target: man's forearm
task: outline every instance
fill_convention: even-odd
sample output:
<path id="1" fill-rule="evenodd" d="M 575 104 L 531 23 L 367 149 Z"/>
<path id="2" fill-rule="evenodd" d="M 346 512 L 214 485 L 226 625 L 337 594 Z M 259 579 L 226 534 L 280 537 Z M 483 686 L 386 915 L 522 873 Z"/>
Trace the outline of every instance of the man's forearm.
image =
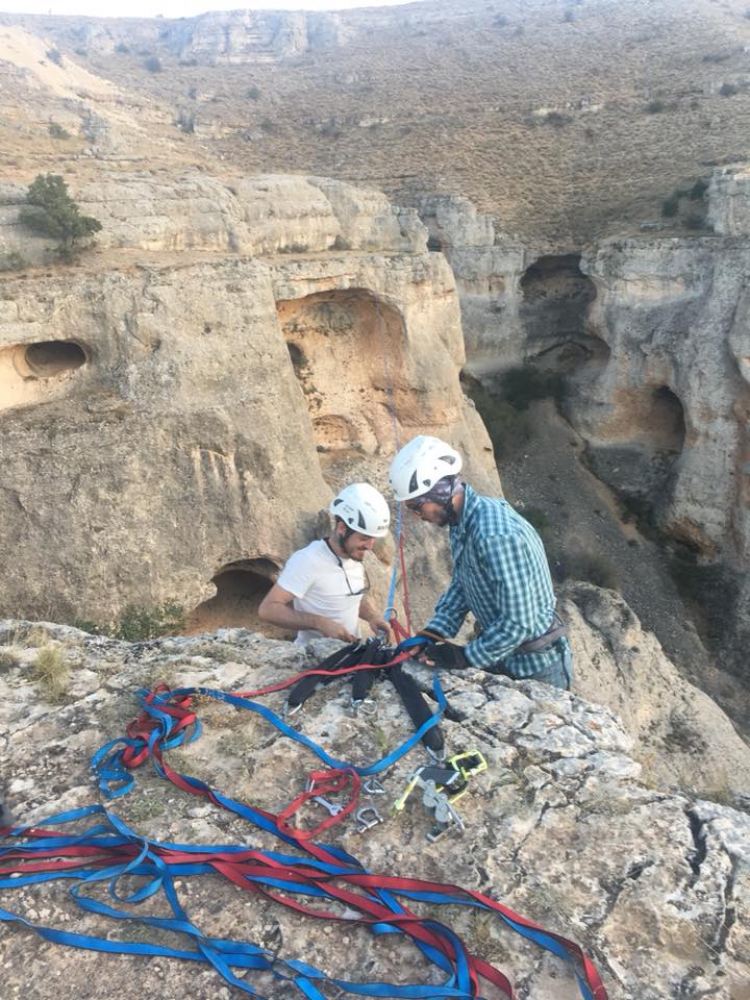
<path id="1" fill-rule="evenodd" d="M 379 619 L 380 616 L 367 599 L 363 599 L 360 604 L 359 611 L 359 618 L 369 624 L 375 618 Z"/>
<path id="2" fill-rule="evenodd" d="M 308 630 L 323 631 L 321 626 L 325 620 L 320 616 L 307 612 L 297 610 L 290 605 L 279 602 L 271 602 L 262 608 L 261 619 L 276 626 L 297 630 Z"/>

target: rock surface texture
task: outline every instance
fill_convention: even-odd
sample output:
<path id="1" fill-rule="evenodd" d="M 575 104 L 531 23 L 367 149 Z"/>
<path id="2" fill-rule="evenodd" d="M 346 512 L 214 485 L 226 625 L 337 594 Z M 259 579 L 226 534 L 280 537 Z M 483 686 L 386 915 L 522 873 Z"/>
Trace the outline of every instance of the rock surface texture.
<path id="1" fill-rule="evenodd" d="M 369 480 L 386 490 L 387 467 L 397 443 L 428 428 L 460 446 L 479 488 L 499 489 L 486 431 L 461 392 L 458 375 L 464 354 L 453 275 L 443 257 L 424 250 L 426 235 L 414 212 L 396 210 L 379 194 L 320 179 L 267 177 L 239 180 L 232 188 L 196 175 L 167 188 L 144 176 L 116 175 L 81 190 L 80 205 L 105 223 L 102 246 L 86 267 L 5 279 L 0 304 L 0 462 L 2 466 L 0 549 L 6 557 L 23 546 L 25 562 L 6 584 L 5 605 L 51 617 L 109 620 L 129 602 L 150 606 L 172 598 L 190 609 L 213 594 L 212 581 L 224 571 L 248 571 L 257 591 L 295 548 L 313 537 L 318 513 L 347 482 Z M 377 563 L 374 582 L 384 599 L 386 567 Z M 415 608 L 421 612 L 420 584 L 431 589 L 427 578 L 415 587 Z M 18 208 L 12 189 L 4 197 L 13 211 Z"/>
<path id="2" fill-rule="evenodd" d="M 363 836 L 346 820 L 326 834 L 373 871 L 442 880 L 481 890 L 542 925 L 577 941 L 595 959 L 612 1000 L 660 1000 L 674 996 L 743 1000 L 747 996 L 750 911 L 750 824 L 747 813 L 687 792 L 664 788 L 635 758 L 633 741 L 610 710 L 533 682 L 516 683 L 474 671 L 441 677 L 450 705 L 443 727 L 451 753 L 479 748 L 489 764 L 457 806 L 467 829 L 427 841 L 433 820 L 416 794 L 401 813 L 389 812 L 415 767 L 428 761 L 417 748 L 382 775 L 385 795 L 363 797 L 385 820 Z M 17 822 L 33 824 L 57 812 L 100 801 L 87 760 L 105 741 L 118 737 L 137 710 L 135 691 L 161 683 L 238 691 L 273 683 L 313 663 L 329 645 L 303 650 L 240 630 L 221 630 L 217 635 L 126 644 L 61 627 L 7 621 L 0 626 L 2 743 L 0 761 Z M 355 928 L 343 930 L 304 918 L 256 895 L 243 894 L 219 878 L 179 879 L 176 888 L 191 920 L 211 936 L 239 937 L 354 979 L 425 982 L 425 967 L 414 950 Z M 122 1000 L 156 991 L 165 996 L 233 996 L 211 969 L 161 958 L 116 958 L 44 944 L 28 929 L 0 924 L 0 966 L 7 1000 L 83 1000 L 107 995 L 114 977 Z M 197 741 L 166 754 L 169 765 L 249 804 L 277 813 L 303 789 L 306 774 L 320 761 L 258 717 L 204 696 L 196 705 L 205 730 Z M 235 816 L 173 787 L 143 766 L 135 772 L 135 788 L 108 806 L 138 833 L 152 840 L 197 844 L 241 844 L 279 850 L 279 842 Z M 410 734 L 404 713 L 387 682 L 376 685 L 377 715 L 351 715 L 346 681 L 315 692 L 293 725 L 335 755 L 361 766 L 381 757 Z M 455 907 L 439 913 L 476 953 L 503 968 L 522 997 L 563 1000 L 580 996 L 570 970 L 486 915 Z M 60 885 L 45 884 L 0 892 L 0 906 L 24 915 L 30 922 L 117 940 L 167 940 L 151 927 L 80 912 Z M 635 639 L 638 622 L 614 623 L 627 613 L 601 593 L 576 593 L 592 624 L 579 623 L 579 672 L 589 686 L 605 673 L 604 656 L 621 672 L 629 664 L 624 649 Z M 36 679 L 40 650 L 56 647 L 72 672 L 53 705 Z M 157 898 L 126 908 L 133 913 L 163 913 Z M 653 700 L 658 703 L 665 671 L 653 670 Z M 424 667 L 409 668 L 428 692 L 432 684 Z M 319 823 L 324 810 L 312 805 L 303 824 Z M 280 712 L 283 694 L 262 699 L 269 708 Z"/>

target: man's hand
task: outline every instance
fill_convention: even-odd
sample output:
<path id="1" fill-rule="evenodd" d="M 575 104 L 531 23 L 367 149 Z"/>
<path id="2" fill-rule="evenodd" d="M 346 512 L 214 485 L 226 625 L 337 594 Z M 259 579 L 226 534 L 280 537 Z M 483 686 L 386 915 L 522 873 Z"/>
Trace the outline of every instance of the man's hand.
<path id="1" fill-rule="evenodd" d="M 450 670 L 468 669 L 471 665 L 465 655 L 462 646 L 444 642 L 440 642 L 427 648 L 420 658 L 426 664 Z"/>
<path id="2" fill-rule="evenodd" d="M 425 652 L 437 641 L 441 640 L 443 637 L 437 633 L 429 630 L 420 630 L 415 633 L 414 639 L 423 638 L 425 640 L 422 644 L 415 643 L 409 647 L 413 657 L 425 660 Z"/>
<path id="3" fill-rule="evenodd" d="M 358 641 L 357 637 L 352 634 L 342 625 L 330 619 L 323 616 L 317 616 L 315 627 L 324 637 L 340 640 L 349 643 Z"/>
<path id="4" fill-rule="evenodd" d="M 388 623 L 383 617 L 375 616 L 368 620 L 368 624 L 375 635 L 382 635 L 386 644 L 390 644 L 392 641 L 392 633 L 391 628 Z"/>

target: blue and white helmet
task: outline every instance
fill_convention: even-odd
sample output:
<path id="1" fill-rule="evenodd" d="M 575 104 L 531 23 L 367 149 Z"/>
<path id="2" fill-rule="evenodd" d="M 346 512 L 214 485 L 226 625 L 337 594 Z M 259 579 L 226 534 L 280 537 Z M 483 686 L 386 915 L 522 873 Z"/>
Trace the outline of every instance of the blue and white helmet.
<path id="1" fill-rule="evenodd" d="M 356 483 L 345 487 L 334 499 L 328 509 L 334 516 L 341 519 L 350 529 L 364 535 L 377 538 L 384 537 L 388 532 L 390 521 L 390 512 L 387 501 L 377 489 L 366 483 Z"/>

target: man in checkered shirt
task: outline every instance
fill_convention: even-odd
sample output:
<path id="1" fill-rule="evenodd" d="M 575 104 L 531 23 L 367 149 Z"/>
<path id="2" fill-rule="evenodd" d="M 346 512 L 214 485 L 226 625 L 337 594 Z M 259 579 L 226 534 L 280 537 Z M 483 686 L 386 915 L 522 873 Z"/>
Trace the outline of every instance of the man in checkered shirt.
<path id="1" fill-rule="evenodd" d="M 401 449 L 391 464 L 390 479 L 396 498 L 423 520 L 441 527 L 448 526 L 454 567 L 451 583 L 437 603 L 432 617 L 421 634 L 437 640 L 425 654 L 426 661 L 450 669 L 476 667 L 518 679 L 532 679 L 568 690 L 572 679 L 571 653 L 564 625 L 555 612 L 555 597 L 543 544 L 535 529 L 504 500 L 479 495 L 458 476 L 462 465 L 461 456 L 449 445 L 434 437 L 418 436 Z M 456 635 L 470 611 L 476 619 L 480 635 L 465 646 L 443 641 Z"/>

